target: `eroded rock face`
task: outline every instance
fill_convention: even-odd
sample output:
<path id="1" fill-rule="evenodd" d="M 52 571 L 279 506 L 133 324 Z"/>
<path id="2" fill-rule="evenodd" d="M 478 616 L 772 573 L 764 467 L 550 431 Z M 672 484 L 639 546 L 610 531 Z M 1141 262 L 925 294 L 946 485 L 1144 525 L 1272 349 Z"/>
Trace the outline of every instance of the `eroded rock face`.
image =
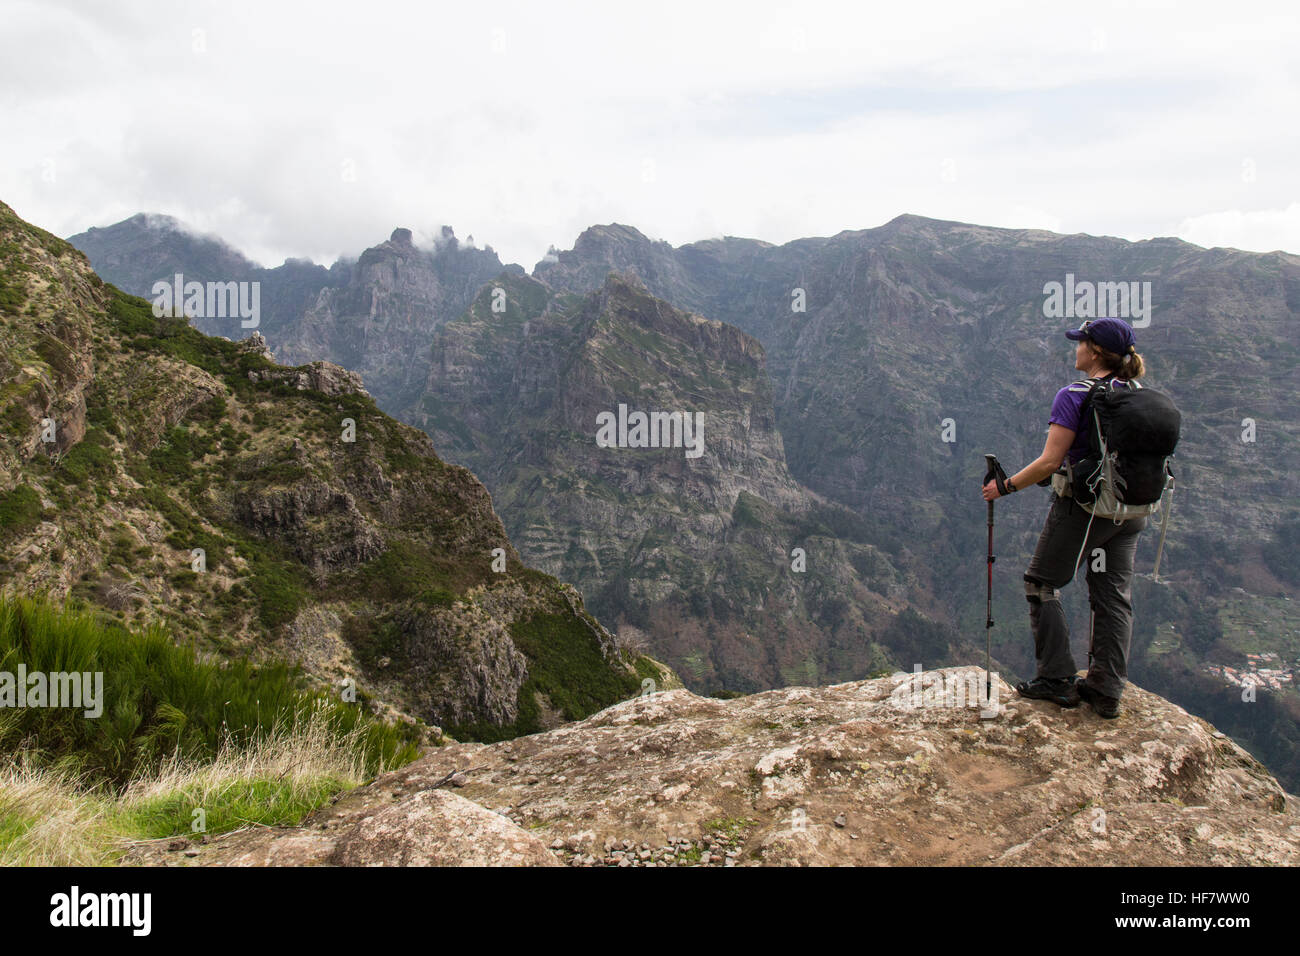
<path id="1" fill-rule="evenodd" d="M 238 521 L 261 534 L 286 542 L 307 566 L 321 570 L 355 566 L 382 553 L 384 546 L 383 537 L 359 509 L 352 494 L 313 477 L 285 486 L 274 486 L 252 490 L 235 501 L 233 511 Z"/>
<path id="2" fill-rule="evenodd" d="M 676 690 L 633 699 L 552 731 L 494 745 L 460 744 L 444 747 L 347 795 L 297 828 L 250 831 L 215 838 L 191 858 L 161 847 L 136 850 L 131 859 L 145 863 L 550 863 L 629 865 L 1255 865 L 1300 863 L 1300 822 L 1294 802 L 1258 762 L 1216 729 L 1155 695 L 1130 687 L 1119 720 L 1102 721 L 1086 705 L 1071 711 L 1019 698 L 999 680 L 997 715 L 984 720 L 973 706 L 908 706 L 909 689 L 899 680 L 889 678 L 817 688 L 795 687 L 724 701 Z M 976 686 L 984 674 L 973 667 L 934 672 Z M 440 788 L 460 784 L 455 801 Z"/>
<path id="3" fill-rule="evenodd" d="M 490 601 L 464 603 L 456 612 L 413 610 L 399 614 L 398 622 L 411 647 L 410 666 L 419 679 L 420 692 L 428 708 L 449 723 L 460 724 L 483 718 L 499 725 L 513 722 L 518 716 L 518 693 L 528 674 L 527 660 L 512 641 L 509 627 L 514 617 L 495 608 Z"/>
<path id="4" fill-rule="evenodd" d="M 281 364 L 296 366 L 327 358 L 363 375 L 383 408 L 403 408 L 426 379 L 429 368 L 428 338 L 440 323 L 461 313 L 482 285 L 503 273 L 522 274 L 521 266 L 503 264 L 493 250 L 459 242 L 450 227 L 444 226 L 432 249 L 415 246 L 411 229 L 397 227 L 386 241 L 368 249 L 355 261 L 339 259 L 330 269 L 294 258 L 275 268 L 262 268 L 215 237 L 200 235 L 170 217 L 141 214 L 103 229 L 90 229 L 70 241 L 123 290 L 147 298 L 154 282 L 179 272 L 192 281 L 255 281 L 261 284 L 261 331 Z M 229 319 L 196 318 L 193 324 L 208 334 L 239 338 L 243 331 Z"/>
<path id="5" fill-rule="evenodd" d="M 504 266 L 494 252 L 460 245 L 448 227 L 440 244 L 432 251 L 415 247 L 410 229 L 398 228 L 388 241 L 366 250 L 346 271 L 349 279 L 341 286 L 324 288 L 306 309 L 292 319 L 273 341 L 282 361 L 297 364 L 325 357 L 362 374 L 382 408 L 402 408 L 420 388 L 429 372 L 429 338 L 440 323 L 461 313 L 482 285 L 504 272 L 522 273 L 519 266 Z"/>

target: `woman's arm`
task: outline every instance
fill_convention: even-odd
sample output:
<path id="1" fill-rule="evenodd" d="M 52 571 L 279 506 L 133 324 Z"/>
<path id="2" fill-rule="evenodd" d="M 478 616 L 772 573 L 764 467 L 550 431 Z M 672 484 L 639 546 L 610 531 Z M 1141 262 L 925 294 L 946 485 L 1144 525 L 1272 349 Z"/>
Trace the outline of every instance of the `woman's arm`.
<path id="1" fill-rule="evenodd" d="M 1049 476 L 1058 470 L 1074 440 L 1076 432 L 1054 423 L 1049 426 L 1048 434 L 1042 454 L 1010 479 L 1017 489 L 1021 490 Z M 985 486 L 983 498 L 990 501 L 1000 497 L 994 480 Z"/>

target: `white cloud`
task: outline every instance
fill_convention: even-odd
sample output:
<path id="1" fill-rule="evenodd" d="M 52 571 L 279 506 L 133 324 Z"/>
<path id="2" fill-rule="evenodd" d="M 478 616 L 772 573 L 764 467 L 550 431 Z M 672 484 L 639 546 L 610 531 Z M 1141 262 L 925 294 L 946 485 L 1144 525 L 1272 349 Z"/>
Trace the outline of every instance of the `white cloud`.
<path id="1" fill-rule="evenodd" d="M 878 225 L 904 212 L 983 223 L 1142 238 L 1207 228 L 1225 210 L 1284 209 L 1297 200 L 1292 172 L 1300 141 L 1295 116 L 1298 80 L 1291 57 L 1300 29 L 1291 13 L 1199 3 L 1111 2 L 1078 9 L 1004 2 L 890 5 L 770 2 L 629 4 L 516 2 L 451 6 L 373 1 L 363 5 L 321 2 L 305 9 L 286 5 L 10 3 L 0 44 L 0 197 L 39 225 L 65 235 L 144 211 L 166 213 L 225 238 L 252 258 L 272 264 L 292 254 L 326 262 L 384 239 L 395 225 L 432 233 L 444 222 L 527 267 L 595 222 L 622 221 L 678 244 L 720 233 L 777 241 Z M 1294 229 L 1252 212 L 1233 228 L 1300 252 Z M 1247 159 L 1259 170 L 1249 183 L 1239 173 Z"/>
<path id="2" fill-rule="evenodd" d="M 1246 212 L 1237 209 L 1211 213 L 1186 219 L 1178 227 L 1177 234 L 1191 242 L 1206 247 L 1227 247 L 1256 252 L 1269 252 L 1279 250 L 1294 252 L 1300 249 L 1300 202 L 1295 202 L 1283 209 L 1271 209 Z"/>
<path id="3" fill-rule="evenodd" d="M 1060 233 L 1063 229 L 1061 218 L 1043 209 L 1022 205 L 1013 205 L 1000 224 L 1009 228 L 1036 229 Z"/>

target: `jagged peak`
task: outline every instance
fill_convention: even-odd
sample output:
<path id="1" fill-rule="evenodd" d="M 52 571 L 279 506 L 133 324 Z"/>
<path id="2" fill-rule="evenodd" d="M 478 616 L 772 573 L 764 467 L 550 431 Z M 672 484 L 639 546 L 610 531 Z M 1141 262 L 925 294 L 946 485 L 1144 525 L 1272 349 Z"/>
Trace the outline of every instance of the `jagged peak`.
<path id="1" fill-rule="evenodd" d="M 591 225 L 582 232 L 575 243 L 575 250 L 584 243 L 608 239 L 641 243 L 651 243 L 655 242 L 633 226 L 617 223 Z"/>
<path id="2" fill-rule="evenodd" d="M 571 251 L 564 251 L 552 244 L 545 255 L 534 265 L 534 273 L 544 270 L 571 256 L 579 258 L 601 256 L 604 252 L 617 247 L 643 249 L 659 246 L 671 254 L 673 247 L 665 241 L 652 239 L 633 226 L 617 223 L 591 225 L 583 230 L 575 241 Z"/>

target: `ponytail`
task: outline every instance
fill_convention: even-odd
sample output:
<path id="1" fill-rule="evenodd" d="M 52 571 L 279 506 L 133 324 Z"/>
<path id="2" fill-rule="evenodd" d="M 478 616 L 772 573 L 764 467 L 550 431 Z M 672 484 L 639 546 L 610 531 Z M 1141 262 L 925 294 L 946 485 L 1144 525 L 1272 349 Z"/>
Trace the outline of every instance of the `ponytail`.
<path id="1" fill-rule="evenodd" d="M 1145 373 L 1145 364 L 1140 354 L 1132 347 L 1122 357 L 1115 353 L 1102 349 L 1089 339 L 1088 343 L 1108 372 L 1124 380 L 1135 380 L 1141 378 Z"/>
<path id="2" fill-rule="evenodd" d="M 1125 380 L 1133 380 L 1141 378 L 1145 373 L 1145 364 L 1140 354 L 1135 351 L 1131 351 L 1122 357 L 1120 365 L 1119 377 Z"/>

